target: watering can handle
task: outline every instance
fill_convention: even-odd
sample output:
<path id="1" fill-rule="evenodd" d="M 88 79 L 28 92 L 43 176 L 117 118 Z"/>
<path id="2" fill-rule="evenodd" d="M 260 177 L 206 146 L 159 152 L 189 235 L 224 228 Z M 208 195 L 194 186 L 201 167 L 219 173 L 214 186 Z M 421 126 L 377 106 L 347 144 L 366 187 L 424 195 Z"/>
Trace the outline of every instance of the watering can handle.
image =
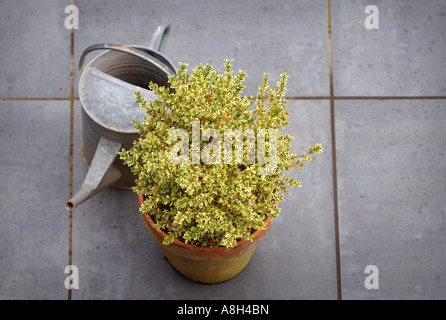
<path id="1" fill-rule="evenodd" d="M 165 26 L 163 25 L 159 25 L 161 26 L 158 26 L 153 35 L 151 42 L 149 46 L 149 49 L 162 53 L 164 52 L 165 44 L 167 40 L 170 33 L 170 27 L 169 25 Z"/>
<path id="2" fill-rule="evenodd" d="M 126 46 L 104 43 L 93 45 L 85 49 L 81 56 L 79 64 L 79 71 L 83 72 L 83 69 L 85 58 L 90 52 L 97 50 L 112 50 L 116 51 L 125 52 L 139 57 L 151 63 L 170 76 L 174 75 L 174 71 L 170 68 L 157 59 L 147 53 L 140 50 L 139 49 Z"/>

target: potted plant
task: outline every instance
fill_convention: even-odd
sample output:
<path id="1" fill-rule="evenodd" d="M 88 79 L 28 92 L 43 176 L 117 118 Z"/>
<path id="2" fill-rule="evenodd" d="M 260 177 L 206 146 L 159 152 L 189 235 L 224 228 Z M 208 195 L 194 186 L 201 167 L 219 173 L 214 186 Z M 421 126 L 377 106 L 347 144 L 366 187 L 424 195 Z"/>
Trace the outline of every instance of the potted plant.
<path id="1" fill-rule="evenodd" d="M 311 155 L 323 152 L 322 146 L 317 144 L 302 155 L 290 152 L 290 142 L 293 137 L 278 130 L 289 125 L 289 112 L 286 108 L 285 90 L 288 76 L 284 74 L 274 88 L 269 87 L 268 73 L 264 76 L 257 95 L 248 97 L 242 95 L 246 73 L 242 71 L 233 76 L 231 60 L 226 60 L 223 74 L 209 65 L 200 65 L 188 74 L 187 64 L 181 64 L 176 74 L 169 78 L 170 88 L 151 83 L 149 87 L 158 97 L 155 101 L 147 101 L 137 92 L 135 98 L 148 115 L 142 122 L 133 122 L 140 135 L 130 150 L 122 150 L 119 155 L 137 177 L 134 191 L 138 193 L 141 213 L 146 226 L 161 246 L 172 266 L 189 279 L 205 283 L 217 283 L 233 278 L 245 267 L 257 245 L 269 229 L 272 221 L 280 212 L 279 203 L 284 200 L 284 193 L 289 193 L 288 187 L 301 186 L 300 182 L 286 176 L 285 172 L 304 167 L 304 163 L 311 160 Z"/>

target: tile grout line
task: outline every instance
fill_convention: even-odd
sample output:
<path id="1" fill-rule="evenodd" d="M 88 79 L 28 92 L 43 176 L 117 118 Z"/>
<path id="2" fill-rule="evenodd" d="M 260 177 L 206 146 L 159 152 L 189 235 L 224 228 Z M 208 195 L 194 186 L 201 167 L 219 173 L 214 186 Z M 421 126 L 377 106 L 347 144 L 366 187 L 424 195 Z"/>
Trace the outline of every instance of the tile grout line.
<path id="1" fill-rule="evenodd" d="M 441 100 L 446 99 L 446 96 L 333 96 L 334 101 L 335 100 Z"/>
<path id="2" fill-rule="evenodd" d="M 286 96 L 285 99 L 290 100 L 329 100 L 333 98 L 335 100 L 445 100 L 446 96 Z M 79 101 L 79 97 L 65 97 L 60 98 L 0 98 L 0 101 L 71 101 L 72 99 L 75 101 Z"/>
<path id="3" fill-rule="evenodd" d="M 330 99 L 337 100 L 442 100 L 446 99 L 446 96 L 336 96 L 292 96 L 284 97 L 288 100 L 332 100 Z"/>
<path id="4" fill-rule="evenodd" d="M 70 64 L 70 148 L 70 157 L 69 180 L 69 199 L 71 199 L 73 195 L 73 172 L 74 134 L 74 25 L 71 30 L 71 36 L 70 34 L 71 41 Z M 73 264 L 72 248 L 73 232 L 73 211 L 69 211 L 69 239 L 68 261 L 69 265 Z M 71 287 L 68 291 L 68 300 L 72 300 L 72 290 Z M 71 0 L 71 4 L 74 5 L 74 0 Z"/>
<path id="5" fill-rule="evenodd" d="M 329 78 L 330 84 L 330 103 L 331 125 L 332 147 L 332 158 L 333 180 L 333 189 L 334 211 L 335 246 L 336 258 L 336 267 L 337 289 L 337 294 L 338 300 L 342 300 L 341 268 L 340 255 L 339 232 L 338 198 L 337 177 L 336 154 L 335 116 L 334 93 L 333 65 L 332 42 L 331 8 L 330 0 L 327 0 L 327 19 L 328 41 Z"/>
<path id="6" fill-rule="evenodd" d="M 73 98 L 69 97 L 67 98 L 0 98 L 0 101 L 69 101 Z M 79 98 L 74 98 L 75 100 Z"/>

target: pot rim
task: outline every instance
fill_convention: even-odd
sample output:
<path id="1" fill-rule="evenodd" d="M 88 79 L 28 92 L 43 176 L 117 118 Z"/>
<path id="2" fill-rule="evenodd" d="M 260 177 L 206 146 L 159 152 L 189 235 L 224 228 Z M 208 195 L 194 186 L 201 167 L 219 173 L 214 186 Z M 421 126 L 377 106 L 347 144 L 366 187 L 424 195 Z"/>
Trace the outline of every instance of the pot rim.
<path id="1" fill-rule="evenodd" d="M 265 229 L 256 230 L 253 234 L 253 240 L 242 240 L 237 243 L 236 246 L 228 248 L 226 247 L 199 247 L 194 245 L 190 245 L 180 241 L 175 238 L 173 242 L 169 245 L 173 245 L 197 252 L 220 252 L 230 250 L 234 250 L 239 249 L 244 246 L 250 244 L 255 241 L 261 240 L 269 230 L 271 226 L 272 221 L 268 216 L 265 221 Z M 160 229 L 159 230 L 153 220 L 147 212 L 141 212 L 144 218 L 152 230 L 162 237 L 163 241 L 168 235 Z M 144 194 L 138 194 L 138 197 L 140 208 L 144 201 Z"/>

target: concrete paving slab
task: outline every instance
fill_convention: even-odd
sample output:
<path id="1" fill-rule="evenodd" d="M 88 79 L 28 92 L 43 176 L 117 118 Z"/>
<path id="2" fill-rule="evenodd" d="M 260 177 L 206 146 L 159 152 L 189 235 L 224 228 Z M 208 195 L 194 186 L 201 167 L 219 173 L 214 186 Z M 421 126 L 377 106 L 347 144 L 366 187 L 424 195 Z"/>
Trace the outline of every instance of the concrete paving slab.
<path id="1" fill-rule="evenodd" d="M 441 0 L 435 0 L 427 2 L 412 0 L 376 1 L 372 2 L 364 0 L 345 0 L 340 2 L 332 0 L 333 66 L 335 95 L 342 96 L 430 96 L 446 96 L 446 62 L 443 55 L 446 50 L 446 3 Z M 367 29 L 364 24 L 368 16 L 378 13 L 377 20 L 379 29 Z M 374 4 L 377 10 L 365 12 L 366 6 Z"/>
<path id="2" fill-rule="evenodd" d="M 65 276 L 64 271 L 68 263 L 68 239 L 69 221 L 63 200 L 69 193 L 69 103 L 56 101 L 50 102 L 14 101 L 16 102 L 0 102 L 0 266 L 0 299 L 67 299 L 67 291 L 64 285 Z"/>
<path id="3" fill-rule="evenodd" d="M 171 32 L 166 45 L 165 54 L 178 68 L 178 62 L 189 63 L 191 69 L 202 63 L 210 63 L 217 69 L 223 69 L 224 59 L 234 59 L 234 70 L 242 69 L 248 72 L 246 95 L 255 94 L 265 72 L 270 73 L 272 81 L 279 81 L 281 73 L 288 73 L 291 77 L 288 88 L 288 96 L 329 96 L 327 41 L 326 2 L 322 0 L 312 1 L 235 1 L 189 1 L 185 3 L 174 1 L 146 1 L 140 0 L 128 2 L 116 1 L 92 1 L 76 0 L 80 15 L 80 25 L 75 34 L 75 62 L 77 63 L 83 50 L 91 45 L 102 42 L 120 44 L 148 46 L 156 27 L 161 24 L 171 24 Z M 78 71 L 75 83 L 76 95 L 79 76 Z"/>
<path id="4" fill-rule="evenodd" d="M 446 295 L 446 280 L 443 273 L 446 260 L 446 219 L 444 191 L 446 187 L 445 135 L 446 105 L 444 100 L 336 101 L 336 123 L 338 180 L 342 282 L 343 299 L 444 299 Z M 379 272 L 379 290 L 367 290 L 364 284 L 366 278 L 365 269 L 368 265 L 375 265 Z"/>
<path id="5" fill-rule="evenodd" d="M 23 0 L 19 1 L 0 1 L 0 10 L 1 14 L 0 25 L 0 98 L 65 98 L 70 97 L 70 37 L 71 31 L 65 28 L 65 19 L 69 16 L 65 12 L 65 8 L 72 2 L 68 0 L 61 1 L 45 0 L 40 1 Z"/>

